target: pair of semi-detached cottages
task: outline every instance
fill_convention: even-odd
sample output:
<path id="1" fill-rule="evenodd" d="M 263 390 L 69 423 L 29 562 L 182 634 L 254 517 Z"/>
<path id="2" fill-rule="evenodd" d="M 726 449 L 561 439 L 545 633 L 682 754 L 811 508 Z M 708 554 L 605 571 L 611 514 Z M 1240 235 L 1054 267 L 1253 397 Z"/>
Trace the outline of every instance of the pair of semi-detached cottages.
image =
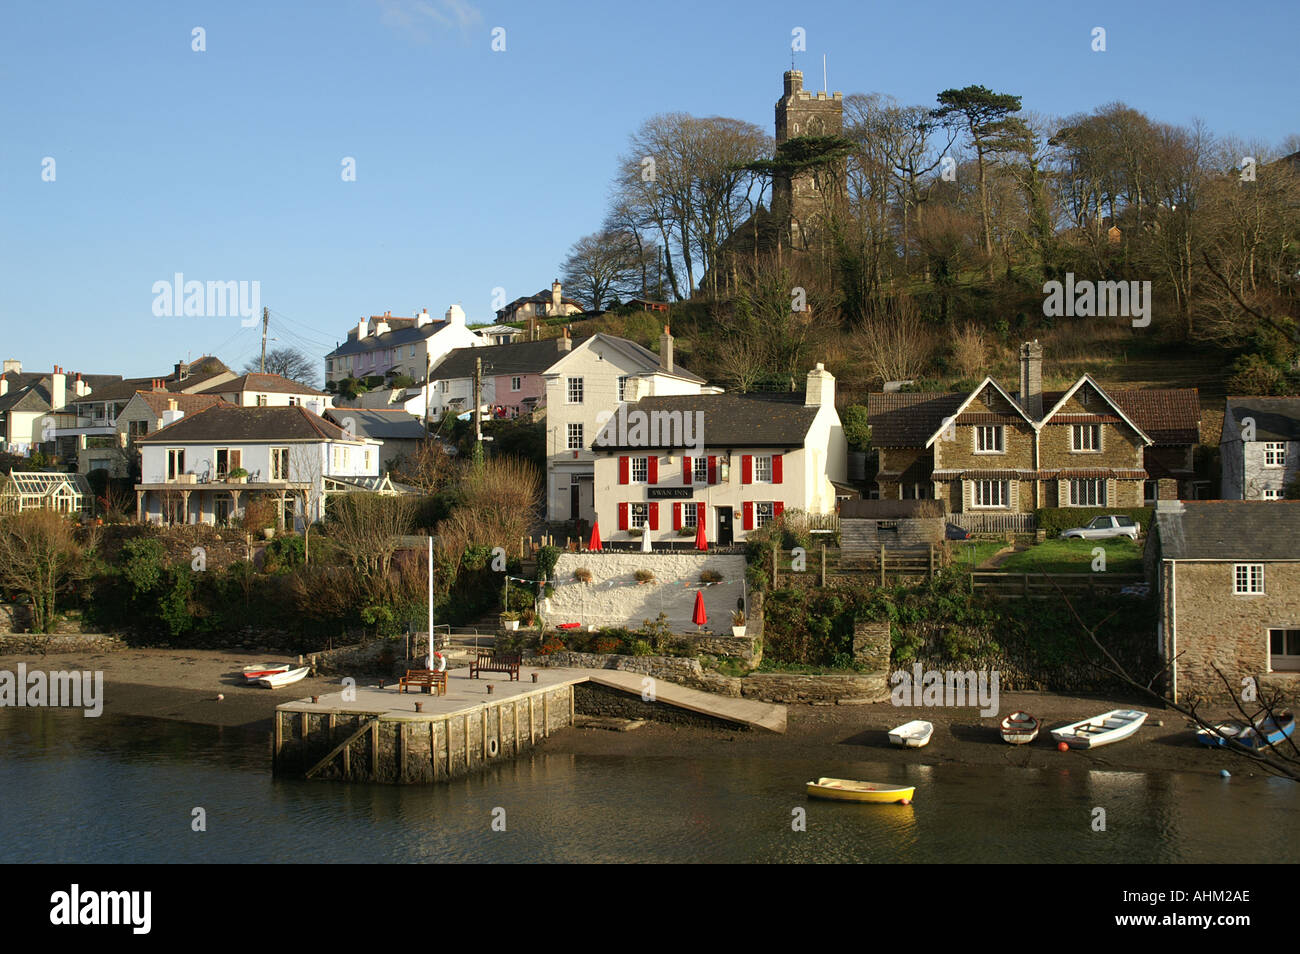
<path id="1" fill-rule="evenodd" d="M 605 538 L 616 542 L 645 534 L 662 544 L 704 527 L 707 540 L 726 547 L 797 507 L 810 515 L 834 513 L 847 465 L 845 437 L 834 405 L 835 379 L 820 363 L 808 376 L 803 393 L 719 393 L 644 397 L 630 401 L 603 426 L 594 443 L 596 512 Z"/>
<path id="2" fill-rule="evenodd" d="M 241 512 L 252 496 L 269 497 L 276 502 L 278 527 L 301 528 L 305 517 L 314 523 L 323 517 L 329 496 L 359 490 L 391 492 L 391 484 L 379 474 L 379 441 L 350 434 L 302 406 L 239 407 L 221 403 L 188 415 L 176 404 L 164 412 L 164 428 L 135 442 L 141 451 L 141 481 L 136 486 L 138 520 L 149 522 L 223 524 Z"/>
<path id="3" fill-rule="evenodd" d="M 1014 395 L 990 376 L 968 393 L 871 393 L 868 402 L 873 447 L 878 451 L 876 486 L 880 499 L 938 498 L 955 523 L 972 530 L 1029 529 L 1037 508 L 1142 507 L 1160 499 L 1192 498 L 1201 494 L 1193 470 L 1193 452 L 1199 440 L 1200 409 L 1196 389 L 1117 390 L 1105 388 L 1086 373 L 1064 392 L 1042 390 L 1042 347 L 1035 341 L 1021 347 L 1019 388 Z"/>

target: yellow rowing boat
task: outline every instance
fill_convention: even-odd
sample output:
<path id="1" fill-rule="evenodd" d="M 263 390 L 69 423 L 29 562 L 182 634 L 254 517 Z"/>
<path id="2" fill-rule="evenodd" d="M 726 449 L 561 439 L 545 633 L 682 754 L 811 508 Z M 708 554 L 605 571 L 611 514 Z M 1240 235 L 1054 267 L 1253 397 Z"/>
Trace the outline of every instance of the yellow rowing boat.
<path id="1" fill-rule="evenodd" d="M 870 803 L 894 803 L 911 804 L 916 787 L 898 787 L 868 782 L 824 777 L 807 783 L 806 790 L 809 796 L 828 799 Z"/>

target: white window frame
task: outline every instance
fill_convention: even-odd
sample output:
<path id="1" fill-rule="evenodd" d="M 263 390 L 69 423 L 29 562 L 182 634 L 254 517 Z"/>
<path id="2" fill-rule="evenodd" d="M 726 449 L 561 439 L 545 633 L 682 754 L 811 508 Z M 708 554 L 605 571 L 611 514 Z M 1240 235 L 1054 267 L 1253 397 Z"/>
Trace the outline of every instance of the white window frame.
<path id="1" fill-rule="evenodd" d="M 166 454 L 167 454 L 166 465 L 166 476 L 167 480 L 174 480 L 185 472 L 185 448 L 168 448 Z"/>
<path id="2" fill-rule="evenodd" d="M 1102 453 L 1102 429 L 1100 424 L 1073 424 L 1071 428 L 1071 453 Z M 1085 434 L 1095 434 L 1095 441 L 1087 441 L 1083 439 Z M 1083 446 L 1090 443 L 1095 443 L 1095 446 Z"/>
<path id="3" fill-rule="evenodd" d="M 582 450 L 584 445 L 583 443 L 584 433 L 584 423 L 579 423 L 569 422 L 567 425 L 566 434 L 567 450 Z"/>
<path id="4" fill-rule="evenodd" d="M 268 406 L 268 395 L 264 394 L 257 394 L 255 397 L 255 406 L 262 407 Z"/>
<path id="5" fill-rule="evenodd" d="M 522 376 L 511 376 L 511 391 L 516 392 L 522 389 Z"/>
<path id="6" fill-rule="evenodd" d="M 269 479 L 274 481 L 289 480 L 290 461 L 289 448 L 285 447 L 270 447 Z"/>
<path id="7" fill-rule="evenodd" d="M 631 502 L 628 510 L 629 518 L 629 527 L 634 529 L 639 528 L 646 528 L 648 524 L 649 506 L 648 502 Z"/>
<path id="8" fill-rule="evenodd" d="M 1282 626 L 1280 627 L 1270 627 L 1268 631 L 1268 643 L 1269 665 L 1270 671 L 1295 671 L 1300 670 L 1300 626 Z M 1274 634 L 1282 634 L 1283 644 L 1283 653 L 1274 653 L 1272 647 Z M 1286 653 L 1287 643 L 1293 641 L 1296 653 Z M 1280 667 L 1276 662 L 1283 662 Z"/>
<path id="9" fill-rule="evenodd" d="M 580 405 L 584 403 L 585 389 L 585 381 L 582 376 L 566 378 L 566 403 L 572 405 Z"/>
<path id="10" fill-rule="evenodd" d="M 1262 491 L 1262 498 L 1265 500 L 1277 500 L 1284 499 L 1282 490 L 1269 488 Z"/>
<path id="11" fill-rule="evenodd" d="M 617 398 L 619 402 L 623 402 L 625 398 L 626 385 L 629 377 L 628 375 L 620 375 L 617 380 Z"/>
<path id="12" fill-rule="evenodd" d="M 1106 478 L 1069 478 L 1068 496 L 1069 506 L 1074 507 L 1108 507 L 1108 482 Z M 1080 493 L 1085 487 L 1095 491 L 1095 493 Z"/>
<path id="13" fill-rule="evenodd" d="M 770 455 L 760 456 L 754 456 L 754 464 L 753 479 L 755 483 L 772 483 L 772 458 Z"/>
<path id="14" fill-rule="evenodd" d="M 1264 574 L 1264 563 L 1239 563 L 1234 565 L 1233 588 L 1234 595 L 1265 595 Z"/>
<path id="15" fill-rule="evenodd" d="M 692 458 L 692 483 L 708 484 L 708 457 L 703 455 Z"/>
<path id="16" fill-rule="evenodd" d="M 1263 466 L 1270 468 L 1285 468 L 1286 464 L 1287 448 L 1286 442 L 1264 442 L 1264 461 Z"/>
<path id="17" fill-rule="evenodd" d="M 1005 454 L 1005 425 L 978 425 L 973 428 L 973 439 L 974 443 L 973 450 L 974 454 Z M 992 437 L 992 447 L 989 446 L 988 437 Z"/>
<path id="18" fill-rule="evenodd" d="M 972 481 L 971 499 L 973 508 L 982 509 L 1010 509 L 1010 481 L 993 479 L 978 479 Z M 997 489 L 997 493 L 993 495 L 999 498 L 1001 502 L 993 503 L 981 502 L 981 488 L 985 487 Z"/>
<path id="19" fill-rule="evenodd" d="M 446 394 L 449 390 L 449 380 L 442 380 L 438 382 L 439 388 L 440 393 Z"/>
<path id="20" fill-rule="evenodd" d="M 636 484 L 648 484 L 648 457 L 631 457 L 629 467 L 629 483 Z M 637 472 L 640 471 L 639 477 Z"/>
<path id="21" fill-rule="evenodd" d="M 760 528 L 775 520 L 775 507 L 774 502 L 754 502 L 754 524 L 755 528 Z"/>
<path id="22" fill-rule="evenodd" d="M 682 501 L 681 506 L 682 519 L 681 522 L 683 527 L 696 528 L 698 517 L 698 504 L 694 501 Z"/>

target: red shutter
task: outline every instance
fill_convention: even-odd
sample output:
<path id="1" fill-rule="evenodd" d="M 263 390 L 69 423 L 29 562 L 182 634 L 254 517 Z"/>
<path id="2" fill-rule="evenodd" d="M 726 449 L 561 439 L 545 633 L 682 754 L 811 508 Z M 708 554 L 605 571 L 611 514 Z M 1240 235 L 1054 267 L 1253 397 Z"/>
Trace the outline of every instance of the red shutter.
<path id="1" fill-rule="evenodd" d="M 659 502 L 650 502 L 648 505 L 648 515 L 649 529 L 656 531 L 659 529 Z"/>
<path id="2" fill-rule="evenodd" d="M 753 459 L 752 455 L 742 455 L 742 484 L 751 484 L 753 479 Z"/>
<path id="3" fill-rule="evenodd" d="M 629 458 L 625 456 L 620 456 L 618 460 L 619 464 L 619 484 L 627 484 L 629 481 Z"/>
<path id="4" fill-rule="evenodd" d="M 754 529 L 754 519 L 753 502 L 746 500 L 743 504 L 743 529 L 748 531 Z"/>
<path id="5" fill-rule="evenodd" d="M 783 455 L 777 454 L 772 455 L 772 464 L 771 468 L 773 484 L 781 484 L 783 479 Z"/>
<path id="6" fill-rule="evenodd" d="M 712 485 L 717 483 L 717 461 L 716 456 L 708 456 L 707 471 L 707 483 Z"/>
<path id="7" fill-rule="evenodd" d="M 673 503 L 673 530 L 680 530 L 682 526 L 682 512 L 681 510 L 682 504 L 678 503 Z"/>
<path id="8" fill-rule="evenodd" d="M 658 460 L 657 456 L 651 456 L 647 458 L 647 465 L 648 483 L 652 485 L 657 484 L 658 472 Z"/>
<path id="9" fill-rule="evenodd" d="M 704 526 L 706 518 L 706 504 L 700 501 L 697 505 L 697 526 Z"/>
<path id="10" fill-rule="evenodd" d="M 783 502 L 779 501 L 775 501 L 773 505 L 774 509 L 774 518 L 780 518 L 783 512 Z"/>
<path id="11" fill-rule="evenodd" d="M 628 503 L 621 501 L 618 505 L 618 530 L 626 530 L 629 528 L 628 507 Z"/>
<path id="12" fill-rule="evenodd" d="M 692 464 L 692 459 L 689 457 L 683 457 L 683 484 L 690 485 L 693 479 Z"/>

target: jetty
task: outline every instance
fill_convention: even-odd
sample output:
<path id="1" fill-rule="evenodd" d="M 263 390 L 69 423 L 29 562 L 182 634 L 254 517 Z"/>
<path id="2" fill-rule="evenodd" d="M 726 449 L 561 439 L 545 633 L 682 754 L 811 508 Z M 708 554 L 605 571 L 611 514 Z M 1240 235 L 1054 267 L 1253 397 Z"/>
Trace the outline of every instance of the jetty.
<path id="1" fill-rule="evenodd" d="M 400 784 L 437 783 L 481 772 L 500 760 L 518 758 L 555 731 L 573 725 L 577 714 L 632 716 L 673 722 L 782 733 L 786 727 L 786 707 L 700 691 L 637 673 L 619 670 L 539 667 L 523 667 L 518 681 L 484 675 L 471 679 L 469 667 L 448 670 L 446 694 L 400 693 L 397 685 L 347 686 L 339 691 L 277 705 L 274 720 L 273 770 L 275 774 L 309 778 Z"/>

